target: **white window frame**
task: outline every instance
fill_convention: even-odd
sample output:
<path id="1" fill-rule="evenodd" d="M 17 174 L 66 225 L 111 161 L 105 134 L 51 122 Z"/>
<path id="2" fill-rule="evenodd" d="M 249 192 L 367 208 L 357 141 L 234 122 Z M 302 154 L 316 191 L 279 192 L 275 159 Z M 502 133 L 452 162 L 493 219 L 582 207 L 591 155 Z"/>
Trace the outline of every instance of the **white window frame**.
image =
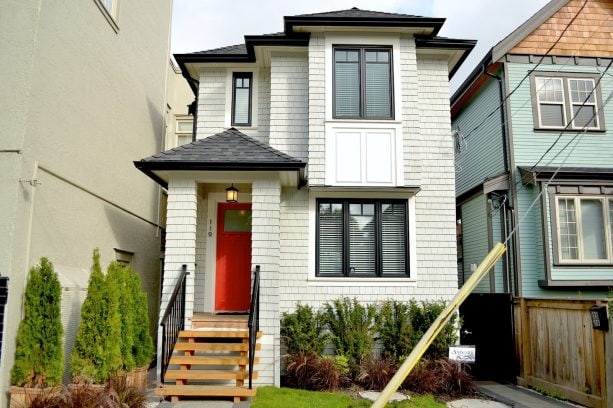
<path id="1" fill-rule="evenodd" d="M 563 78 L 556 77 L 550 76 L 536 76 L 536 79 L 545 81 L 550 80 L 558 80 L 560 83 L 562 91 L 562 101 L 559 102 L 555 101 L 541 101 L 540 96 L 540 92 L 541 88 L 536 88 L 536 98 L 537 102 L 538 118 L 539 128 L 550 129 L 562 129 L 566 126 L 567 122 L 567 110 L 565 105 L 566 98 L 564 82 Z M 542 124 L 541 105 L 558 105 L 562 107 L 563 121 L 562 125 L 558 126 L 547 126 Z"/>
<path id="2" fill-rule="evenodd" d="M 175 115 L 175 124 L 174 128 L 175 140 L 175 147 L 179 145 L 179 136 L 192 135 L 193 133 L 193 123 L 194 117 L 187 115 Z M 190 121 L 191 127 L 189 131 L 183 131 L 179 130 L 179 122 L 187 122 Z"/>
<path id="3" fill-rule="evenodd" d="M 387 199 L 402 200 L 407 200 L 409 266 L 409 276 L 405 277 L 352 277 L 348 276 L 338 277 L 326 277 L 316 276 L 316 234 L 317 198 L 342 199 L 349 198 L 347 192 L 322 191 L 309 195 L 309 237 L 308 260 L 308 286 L 354 287 L 364 287 L 367 282 L 369 287 L 388 286 L 392 285 L 398 287 L 416 287 L 418 277 L 417 260 L 415 204 L 416 194 L 401 194 L 389 192 L 367 192 L 351 195 L 350 199 L 372 199 L 383 200 Z"/>
<path id="4" fill-rule="evenodd" d="M 554 202 L 555 214 L 553 214 L 555 221 L 556 256 L 557 264 L 562 265 L 608 265 L 613 264 L 613 250 L 611 224 L 613 222 L 610 218 L 611 213 L 609 209 L 613 202 L 613 196 L 609 195 L 594 195 L 556 194 L 553 196 Z M 604 242 L 607 259 L 586 259 L 584 253 L 581 211 L 581 200 L 600 200 L 603 204 L 603 216 Z M 567 200 L 573 198 L 575 207 L 576 231 L 578 251 L 578 259 L 563 259 L 562 255 L 561 236 L 561 231 L 559 219 L 560 211 L 560 200 Z"/>
<path id="5" fill-rule="evenodd" d="M 601 97 L 601 88 L 599 83 L 597 83 L 597 75 L 586 73 L 544 72 L 533 72 L 531 75 L 531 92 L 533 104 L 533 114 L 535 130 L 566 130 L 571 131 L 582 130 L 583 126 L 575 126 L 575 120 L 573 110 L 573 106 L 593 106 L 596 113 L 594 118 L 595 126 L 585 127 L 585 130 L 600 132 L 605 131 L 604 116 L 603 112 L 599 111 L 599 107 L 602 102 Z M 562 102 L 548 101 L 541 101 L 539 94 L 540 88 L 537 88 L 537 79 L 549 79 L 562 81 Z M 570 80 L 587 81 L 591 81 L 593 85 L 593 94 L 594 102 L 573 102 L 570 90 Z M 541 113 L 541 105 L 561 105 L 563 108 L 563 124 L 559 126 L 546 126 L 542 124 Z"/>
<path id="6" fill-rule="evenodd" d="M 573 106 L 593 106 L 595 114 L 594 118 L 594 122 L 596 126 L 592 127 L 586 127 L 586 129 L 593 130 L 600 130 L 600 121 L 598 109 L 598 102 L 596 86 L 596 81 L 592 78 L 585 78 L 569 77 L 566 81 L 567 86 L 569 91 L 568 93 L 569 111 L 572 119 L 571 128 L 576 129 L 582 129 L 582 126 L 575 126 L 575 120 L 573 110 Z M 572 98 L 572 94 L 570 90 L 570 80 L 587 81 L 591 81 L 594 90 L 592 95 L 595 102 L 573 102 Z"/>

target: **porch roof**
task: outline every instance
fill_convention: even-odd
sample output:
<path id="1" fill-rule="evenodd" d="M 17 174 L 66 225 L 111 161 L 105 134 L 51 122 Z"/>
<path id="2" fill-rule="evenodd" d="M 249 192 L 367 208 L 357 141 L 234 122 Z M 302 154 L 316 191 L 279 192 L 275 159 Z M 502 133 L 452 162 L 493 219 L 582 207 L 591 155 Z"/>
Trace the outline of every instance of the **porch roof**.
<path id="1" fill-rule="evenodd" d="M 230 171 L 234 170 L 247 171 L 299 171 L 305 168 L 306 162 L 282 152 L 268 145 L 246 135 L 234 128 L 216 134 L 154 155 L 134 162 L 135 166 L 160 184 L 165 185 L 166 181 L 157 176 L 154 171 L 167 171 L 171 170 L 188 171 L 200 170 L 217 171 Z"/>

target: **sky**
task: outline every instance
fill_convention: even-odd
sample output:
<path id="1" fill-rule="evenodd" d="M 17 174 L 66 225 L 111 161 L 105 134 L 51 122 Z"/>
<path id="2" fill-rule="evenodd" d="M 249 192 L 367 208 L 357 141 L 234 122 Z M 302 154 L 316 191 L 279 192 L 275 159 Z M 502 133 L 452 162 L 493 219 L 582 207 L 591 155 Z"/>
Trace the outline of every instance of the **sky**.
<path id="1" fill-rule="evenodd" d="M 515 0 L 511 1 L 471 0 L 316 0 L 302 1 L 255 0 L 174 0 L 171 45 L 171 53 L 185 53 L 244 43 L 244 35 L 256 35 L 283 31 L 283 16 L 345 9 L 356 7 L 361 9 L 409 14 L 431 17 L 443 17 L 447 19 L 439 35 L 448 37 L 479 40 L 477 45 L 451 82 L 451 91 L 455 90 L 483 57 L 488 50 L 546 4 L 548 0 Z"/>

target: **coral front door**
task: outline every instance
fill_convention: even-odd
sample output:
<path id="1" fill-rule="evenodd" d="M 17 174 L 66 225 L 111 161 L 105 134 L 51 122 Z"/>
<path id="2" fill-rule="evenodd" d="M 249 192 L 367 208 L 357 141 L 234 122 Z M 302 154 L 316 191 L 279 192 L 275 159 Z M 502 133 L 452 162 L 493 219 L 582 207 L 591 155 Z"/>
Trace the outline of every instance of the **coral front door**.
<path id="1" fill-rule="evenodd" d="M 250 302 L 251 270 L 251 203 L 219 203 L 218 207 L 217 228 L 217 245 L 215 291 L 215 312 L 245 312 L 249 310 Z"/>

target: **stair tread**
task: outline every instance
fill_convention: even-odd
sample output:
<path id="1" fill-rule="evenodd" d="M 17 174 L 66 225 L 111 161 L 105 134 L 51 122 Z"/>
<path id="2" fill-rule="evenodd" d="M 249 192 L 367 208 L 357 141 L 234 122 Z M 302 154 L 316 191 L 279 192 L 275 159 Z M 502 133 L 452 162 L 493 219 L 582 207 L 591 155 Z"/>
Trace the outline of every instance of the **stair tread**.
<path id="1" fill-rule="evenodd" d="M 244 379 L 248 379 L 248 371 L 243 372 L 236 370 L 167 370 L 164 377 L 167 380 L 183 379 L 200 380 L 223 380 Z M 256 379 L 258 376 L 258 372 L 254 370 L 252 378 Z"/>
<path id="2" fill-rule="evenodd" d="M 193 343 L 183 342 L 179 342 L 175 344 L 174 350 L 189 351 L 191 350 L 196 351 L 248 351 L 249 347 L 248 343 L 217 343 L 201 342 Z M 261 350 L 261 345 L 258 343 L 255 348 L 257 350 Z"/>
<path id="3" fill-rule="evenodd" d="M 256 389 L 251 389 L 243 387 L 211 385 L 164 385 L 160 388 L 157 388 L 155 392 L 159 395 L 180 396 L 214 396 L 225 397 L 223 396 L 232 397 L 251 397 L 256 395 Z"/>
<path id="4" fill-rule="evenodd" d="M 249 330 L 185 330 L 180 332 L 179 333 L 179 338 L 210 338 L 215 337 L 238 338 L 249 338 Z M 258 332 L 256 337 L 259 338 L 262 336 L 262 331 Z"/>
<path id="5" fill-rule="evenodd" d="M 242 364 L 245 365 L 249 363 L 249 360 L 247 356 L 203 356 L 197 355 L 195 356 L 172 356 L 170 360 L 170 365 L 238 365 Z M 260 359 L 256 357 L 254 359 L 254 364 L 258 364 Z"/>

